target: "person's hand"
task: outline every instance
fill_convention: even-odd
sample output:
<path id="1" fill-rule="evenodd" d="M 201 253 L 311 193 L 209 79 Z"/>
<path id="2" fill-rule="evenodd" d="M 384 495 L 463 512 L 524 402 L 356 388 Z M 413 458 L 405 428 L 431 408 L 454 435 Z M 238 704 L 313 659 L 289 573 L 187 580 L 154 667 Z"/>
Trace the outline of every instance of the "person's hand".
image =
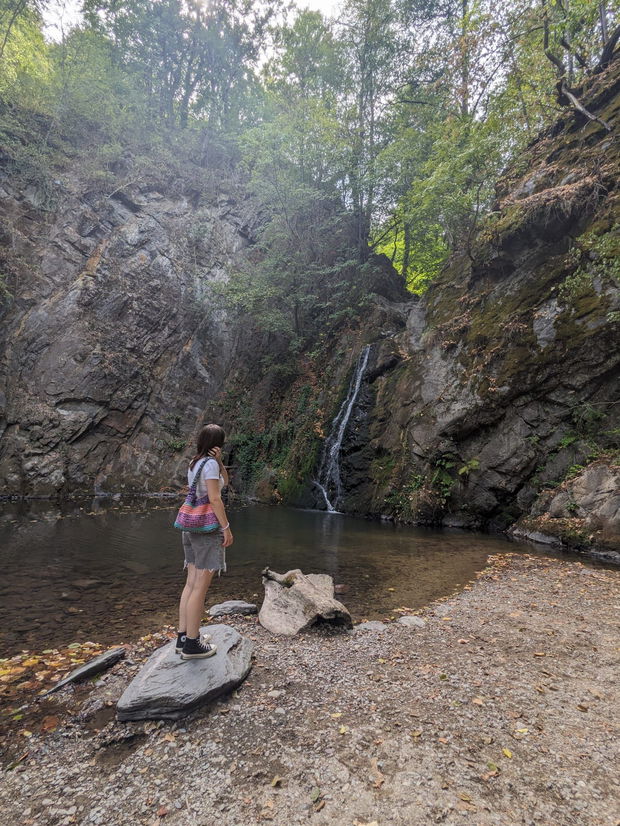
<path id="1" fill-rule="evenodd" d="M 231 531 L 229 527 L 223 530 L 223 539 L 222 544 L 224 548 L 225 548 L 233 544 L 234 539 Z"/>
<path id="2" fill-rule="evenodd" d="M 208 456 L 215 458 L 218 463 L 218 465 L 222 466 L 222 454 L 221 447 L 217 446 L 209 450 Z"/>

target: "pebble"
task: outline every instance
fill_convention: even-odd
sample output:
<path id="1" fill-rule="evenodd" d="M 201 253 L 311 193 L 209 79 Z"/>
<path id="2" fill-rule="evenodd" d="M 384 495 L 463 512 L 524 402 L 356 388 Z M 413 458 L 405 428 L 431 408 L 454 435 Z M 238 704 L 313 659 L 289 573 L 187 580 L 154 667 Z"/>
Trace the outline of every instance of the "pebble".
<path id="1" fill-rule="evenodd" d="M 370 621 L 356 625 L 353 630 L 356 632 L 370 632 L 374 631 L 378 632 L 382 632 L 388 629 L 389 626 L 385 623 L 378 621 Z"/>
<path id="2" fill-rule="evenodd" d="M 421 618 L 416 616 L 402 616 L 396 621 L 400 624 L 407 627 L 411 627 L 424 628 L 426 625 L 425 621 Z"/>

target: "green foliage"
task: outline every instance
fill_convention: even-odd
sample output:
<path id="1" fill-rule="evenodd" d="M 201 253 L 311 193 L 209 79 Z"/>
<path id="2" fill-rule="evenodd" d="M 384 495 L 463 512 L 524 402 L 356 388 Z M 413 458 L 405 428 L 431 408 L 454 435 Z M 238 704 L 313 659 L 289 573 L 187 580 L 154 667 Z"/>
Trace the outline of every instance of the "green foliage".
<path id="1" fill-rule="evenodd" d="M 455 481 L 450 471 L 455 467 L 456 461 L 450 454 L 439 458 L 435 461 L 430 478 L 430 484 L 437 490 L 440 495 L 442 502 L 447 501 L 451 494 Z"/>
<path id="2" fill-rule="evenodd" d="M 423 489 L 425 482 L 425 477 L 417 473 L 411 473 L 408 479 L 402 487 L 398 491 L 393 491 L 386 496 L 385 503 L 389 510 L 396 518 L 406 520 L 414 519 L 416 515 L 415 506 L 415 494 Z"/>
<path id="3" fill-rule="evenodd" d="M 479 469 L 480 465 L 480 461 L 476 458 L 472 458 L 463 465 L 458 469 L 458 474 L 461 476 L 468 476 L 473 471 Z"/>
<path id="4" fill-rule="evenodd" d="M 187 440 L 179 438 L 170 438 L 164 440 L 165 445 L 175 452 L 182 452 L 187 445 Z"/>
<path id="5" fill-rule="evenodd" d="M 577 463 L 570 466 L 567 471 L 565 477 L 567 479 L 569 479 L 579 475 L 585 468 L 585 465 Z"/>
<path id="6" fill-rule="evenodd" d="M 42 108 L 48 92 L 48 86 L 52 69 L 41 29 L 41 20 L 35 5 L 28 2 L 16 2 L 16 0 L 1 0 L 0 5 L 0 100 L 4 102 L 27 104 L 28 108 L 35 110 Z"/>
<path id="7" fill-rule="evenodd" d="M 571 417 L 578 433 L 584 436 L 589 436 L 594 434 L 598 431 L 599 423 L 604 417 L 604 411 L 587 402 L 585 402 L 574 407 L 571 412 Z"/>
<path id="8" fill-rule="evenodd" d="M 593 232 L 587 233 L 576 240 L 570 255 L 571 260 L 577 266 L 574 270 L 564 281 L 559 290 L 560 297 L 566 301 L 574 301 L 593 289 L 593 280 L 596 278 L 613 281 L 620 285 L 620 225 L 616 224 L 611 230 L 600 234 Z"/>

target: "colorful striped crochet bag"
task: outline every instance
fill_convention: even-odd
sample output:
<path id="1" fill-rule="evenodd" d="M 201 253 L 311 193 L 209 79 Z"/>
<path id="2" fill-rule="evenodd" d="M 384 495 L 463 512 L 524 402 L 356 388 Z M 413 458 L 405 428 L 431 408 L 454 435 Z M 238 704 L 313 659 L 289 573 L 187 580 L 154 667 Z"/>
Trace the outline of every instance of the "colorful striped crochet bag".
<path id="1" fill-rule="evenodd" d="M 178 513 L 173 526 L 182 531 L 196 533 L 206 533 L 214 531 L 221 527 L 207 496 L 197 498 L 197 485 L 209 456 L 200 464 L 185 500 Z"/>

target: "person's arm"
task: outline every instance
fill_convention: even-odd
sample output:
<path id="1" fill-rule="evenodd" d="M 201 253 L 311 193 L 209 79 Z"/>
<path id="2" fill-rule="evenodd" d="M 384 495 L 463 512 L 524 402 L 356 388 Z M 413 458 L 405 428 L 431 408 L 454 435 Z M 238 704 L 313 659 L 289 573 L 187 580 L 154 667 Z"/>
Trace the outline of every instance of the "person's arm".
<path id="1" fill-rule="evenodd" d="M 218 520 L 223 530 L 223 546 L 228 548 L 233 542 L 233 538 L 223 501 L 222 500 L 219 479 L 206 479 L 209 501 Z"/>

